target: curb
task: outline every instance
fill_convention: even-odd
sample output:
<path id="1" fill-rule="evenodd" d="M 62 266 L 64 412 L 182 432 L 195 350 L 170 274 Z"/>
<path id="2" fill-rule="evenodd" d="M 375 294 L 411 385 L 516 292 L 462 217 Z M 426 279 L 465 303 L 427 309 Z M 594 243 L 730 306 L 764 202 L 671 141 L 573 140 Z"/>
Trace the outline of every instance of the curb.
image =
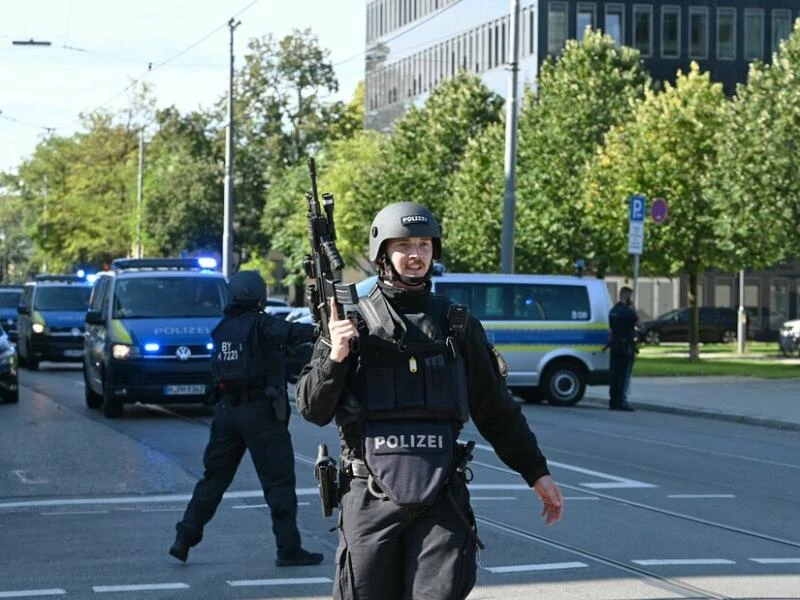
<path id="1" fill-rule="evenodd" d="M 727 413 L 701 408 L 676 405 L 665 405 L 631 400 L 627 400 L 635 409 L 640 410 L 698 417 L 759 426 L 776 429 L 800 431 L 800 423 L 759 416 L 731 413 Z M 582 401 L 593 406 L 608 407 L 608 400 L 590 396 L 585 396 Z"/>

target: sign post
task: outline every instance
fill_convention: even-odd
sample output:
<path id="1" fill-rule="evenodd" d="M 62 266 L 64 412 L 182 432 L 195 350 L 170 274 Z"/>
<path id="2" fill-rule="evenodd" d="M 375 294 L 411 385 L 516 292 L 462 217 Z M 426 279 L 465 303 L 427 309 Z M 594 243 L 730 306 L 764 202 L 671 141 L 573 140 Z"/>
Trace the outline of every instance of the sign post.
<path id="1" fill-rule="evenodd" d="M 637 285 L 639 268 L 640 256 L 643 250 L 644 242 L 644 222 L 647 211 L 647 200 L 645 196 L 641 195 L 632 195 L 629 201 L 629 220 L 628 243 L 628 253 L 633 255 L 634 259 L 633 270 L 633 283 L 632 287 L 634 303 L 636 298 Z"/>

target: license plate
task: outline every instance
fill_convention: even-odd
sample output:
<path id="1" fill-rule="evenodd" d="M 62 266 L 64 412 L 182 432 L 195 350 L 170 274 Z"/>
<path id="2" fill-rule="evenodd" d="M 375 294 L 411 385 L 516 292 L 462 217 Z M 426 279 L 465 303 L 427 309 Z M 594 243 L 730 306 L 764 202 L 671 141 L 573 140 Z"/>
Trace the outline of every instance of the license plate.
<path id="1" fill-rule="evenodd" d="M 190 385 L 168 385 L 164 386 L 164 394 L 169 396 L 180 395 L 202 395 L 206 393 L 206 386 L 201 384 Z"/>
<path id="2" fill-rule="evenodd" d="M 63 351 L 64 356 L 67 357 L 82 357 L 85 351 L 81 350 L 72 349 L 68 349 Z"/>

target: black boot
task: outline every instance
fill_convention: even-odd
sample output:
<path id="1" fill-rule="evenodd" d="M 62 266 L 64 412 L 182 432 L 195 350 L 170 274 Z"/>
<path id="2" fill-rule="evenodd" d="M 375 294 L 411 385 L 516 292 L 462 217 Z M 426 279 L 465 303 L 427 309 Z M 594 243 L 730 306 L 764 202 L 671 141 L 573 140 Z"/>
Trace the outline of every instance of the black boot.
<path id="1" fill-rule="evenodd" d="M 188 557 L 189 549 L 189 545 L 179 538 L 177 538 L 169 550 L 169 554 L 182 562 L 186 562 Z"/>
<path id="2" fill-rule="evenodd" d="M 305 566 L 316 565 L 322 562 L 324 556 L 320 553 L 312 553 L 301 548 L 291 552 L 279 552 L 276 561 L 276 565 L 280 567 L 287 566 Z"/>

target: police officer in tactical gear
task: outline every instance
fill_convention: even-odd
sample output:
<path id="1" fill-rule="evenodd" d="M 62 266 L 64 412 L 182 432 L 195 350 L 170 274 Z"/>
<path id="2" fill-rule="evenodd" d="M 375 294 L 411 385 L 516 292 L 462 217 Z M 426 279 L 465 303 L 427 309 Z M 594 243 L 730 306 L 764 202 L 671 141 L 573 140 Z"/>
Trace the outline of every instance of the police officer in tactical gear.
<path id="1" fill-rule="evenodd" d="M 197 484 L 181 521 L 176 526 L 177 536 L 168 553 L 182 561 L 186 561 L 189 549 L 201 541 L 204 527 L 212 518 L 241 461 L 245 450 L 249 450 L 271 512 L 273 532 L 276 538 L 278 566 L 313 565 L 322 562 L 323 555 L 303 550 L 297 524 L 297 502 L 295 488 L 294 455 L 288 424 L 289 411 L 285 370 L 285 348 L 313 340 L 313 325 L 290 323 L 262 312 L 266 299 L 266 285 L 258 271 L 239 271 L 231 277 L 229 284 L 229 301 L 222 320 L 212 332 L 213 346 L 212 367 L 216 405 L 209 441 L 204 454 L 204 476 Z"/>
<path id="2" fill-rule="evenodd" d="M 431 293 L 432 261 L 441 257 L 441 236 L 438 221 L 426 207 L 407 201 L 387 206 L 376 215 L 369 232 L 369 256 L 379 275 L 377 285 L 354 307 L 346 307 L 357 314 L 348 320 L 331 305 L 330 341 L 319 338 L 311 362 L 304 368 L 297 385 L 297 406 L 302 417 L 323 427 L 335 418 L 341 438 L 339 540 L 333 598 L 457 600 L 465 598 L 475 584 L 478 538 L 466 483 L 469 452 L 456 439 L 469 417 L 508 466 L 519 473 L 541 498 L 546 525 L 560 520 L 563 508 L 561 492 L 550 476 L 545 459 L 520 409 L 508 391 L 501 370 L 502 360 L 488 341 L 480 322 L 448 299 Z M 350 353 L 349 339 L 359 337 L 358 354 Z"/>
<path id="3" fill-rule="evenodd" d="M 632 306 L 632 289 L 628 287 L 622 287 L 619 292 L 619 300 L 612 308 L 609 313 L 609 337 L 611 382 L 609 391 L 610 397 L 609 406 L 610 410 L 627 411 L 635 411 L 627 402 L 627 393 L 636 351 L 636 325 L 638 321 L 638 317 Z"/>

